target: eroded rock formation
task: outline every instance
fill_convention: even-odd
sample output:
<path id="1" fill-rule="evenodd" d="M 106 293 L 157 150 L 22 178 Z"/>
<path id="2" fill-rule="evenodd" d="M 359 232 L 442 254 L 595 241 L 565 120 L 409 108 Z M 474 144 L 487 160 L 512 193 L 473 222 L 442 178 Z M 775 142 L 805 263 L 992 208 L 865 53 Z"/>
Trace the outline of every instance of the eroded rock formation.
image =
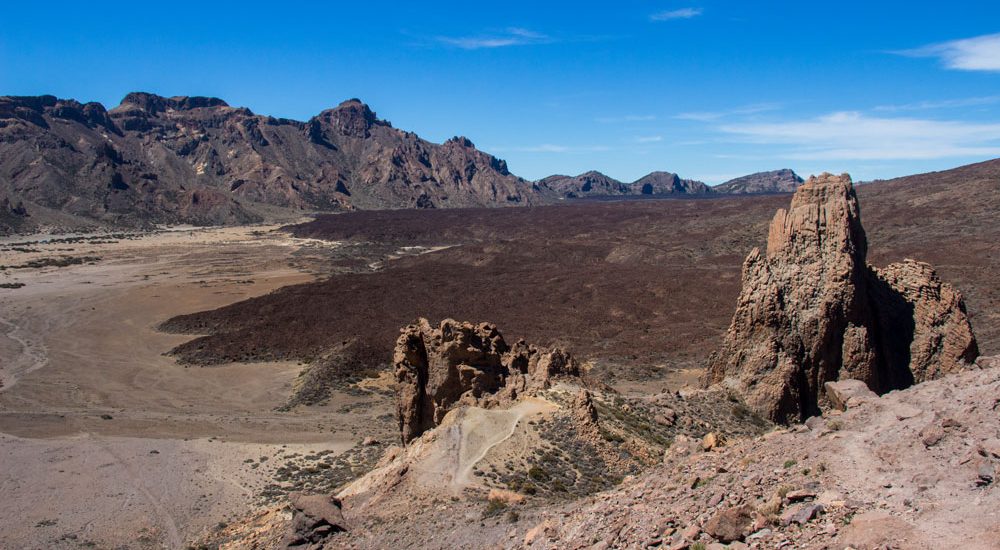
<path id="1" fill-rule="evenodd" d="M 910 260 L 877 270 L 866 263 L 867 245 L 858 203 L 850 177 L 825 174 L 811 179 L 796 191 L 789 210 L 778 210 L 770 225 L 766 253 L 754 248 L 744 263 L 740 298 L 722 350 L 712 357 L 705 380 L 706 385 L 723 382 L 741 392 L 750 406 L 773 421 L 785 422 L 803 419 L 816 413 L 825 398 L 823 383 L 844 378 L 859 379 L 879 394 L 958 370 L 975 359 L 979 353 L 960 292 L 940 280 L 929 265 Z"/>
<path id="2" fill-rule="evenodd" d="M 554 377 L 579 375 L 579 364 L 565 350 L 539 348 L 519 341 L 512 345 L 507 344 L 495 325 L 488 323 L 475 324 L 447 319 L 434 328 L 426 319 L 420 319 L 417 324 L 404 327 L 395 347 L 394 361 L 397 390 L 397 411 L 402 441 L 407 443 L 439 424 L 447 412 L 459 402 L 488 406 L 516 399 L 520 395 L 548 388 Z"/>

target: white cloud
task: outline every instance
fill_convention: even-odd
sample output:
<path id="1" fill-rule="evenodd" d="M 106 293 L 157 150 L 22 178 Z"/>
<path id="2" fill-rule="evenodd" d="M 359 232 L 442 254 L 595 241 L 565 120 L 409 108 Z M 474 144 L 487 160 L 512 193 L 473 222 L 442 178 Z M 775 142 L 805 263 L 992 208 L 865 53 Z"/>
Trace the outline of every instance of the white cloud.
<path id="1" fill-rule="evenodd" d="M 649 16 L 650 20 L 655 22 L 682 19 L 689 19 L 700 15 L 704 12 L 702 8 L 686 7 L 688 8 L 683 8 L 655 13 Z"/>
<path id="2" fill-rule="evenodd" d="M 803 121 L 730 124 L 719 126 L 720 130 L 748 143 L 793 146 L 780 155 L 784 158 L 818 160 L 841 159 L 931 159 L 959 157 L 1000 156 L 1000 124 L 906 118 L 883 118 L 867 116 L 857 112 L 837 112 Z"/>
<path id="3" fill-rule="evenodd" d="M 705 111 L 680 113 L 674 116 L 675 119 L 705 122 L 717 120 L 731 116 L 748 115 L 780 109 L 780 105 L 773 103 L 762 103 L 728 110 L 718 111 Z"/>
<path id="4" fill-rule="evenodd" d="M 893 52 L 898 54 L 913 57 L 932 57 L 940 59 L 946 68 L 958 70 L 1000 72 L 1000 33 L 932 44 L 918 48 Z"/>
<path id="5" fill-rule="evenodd" d="M 995 104 L 1000 102 L 1000 95 L 988 96 L 941 100 L 925 101 L 896 105 L 883 105 L 875 107 L 874 110 L 888 112 L 918 110 L 927 110 L 970 107 L 975 107 Z"/>
<path id="6" fill-rule="evenodd" d="M 552 37 L 522 28 L 508 28 L 504 32 L 490 35 L 483 35 L 472 37 L 452 37 L 440 36 L 435 39 L 442 43 L 464 49 L 498 48 L 503 47 L 550 43 L 554 41 Z"/>
<path id="7" fill-rule="evenodd" d="M 663 137 L 659 135 L 653 136 L 639 136 L 634 139 L 638 143 L 652 143 L 659 142 L 663 141 Z"/>
<path id="8" fill-rule="evenodd" d="M 658 118 L 654 115 L 637 115 L 631 114 L 629 115 L 611 117 L 600 117 L 593 119 L 597 122 L 602 123 L 614 123 L 633 122 L 652 121 Z"/>

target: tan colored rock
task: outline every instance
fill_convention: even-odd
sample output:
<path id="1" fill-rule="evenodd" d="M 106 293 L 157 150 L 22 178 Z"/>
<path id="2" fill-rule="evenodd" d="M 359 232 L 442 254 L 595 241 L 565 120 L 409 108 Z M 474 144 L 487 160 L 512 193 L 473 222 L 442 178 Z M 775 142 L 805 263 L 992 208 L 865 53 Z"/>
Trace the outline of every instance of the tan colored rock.
<path id="1" fill-rule="evenodd" d="M 873 269 L 875 276 L 874 292 L 880 293 L 880 303 L 886 303 L 890 306 L 879 308 L 883 329 L 887 331 L 912 324 L 912 339 L 907 347 L 905 339 L 890 341 L 889 345 L 898 346 L 897 355 L 909 355 L 909 368 L 915 382 L 939 378 L 946 374 L 958 371 L 973 363 L 978 355 L 977 343 L 968 320 L 962 295 L 950 285 L 941 282 L 933 268 L 925 263 L 907 259 L 903 262 L 892 264 L 883 269 Z M 886 284 L 891 290 L 879 287 Z"/>
<path id="2" fill-rule="evenodd" d="M 589 391 L 585 389 L 581 389 L 574 401 L 573 407 L 577 421 L 582 425 L 595 425 L 598 419 L 598 414 L 591 395 Z"/>
<path id="3" fill-rule="evenodd" d="M 321 548 L 321 543 L 332 534 L 347 531 L 346 524 L 342 512 L 342 502 L 333 495 L 305 495 L 301 493 L 290 493 L 289 502 L 293 515 L 283 542 L 284 548 L 296 548 L 317 545 Z"/>
<path id="4" fill-rule="evenodd" d="M 435 328 L 424 318 L 417 323 L 403 328 L 394 352 L 398 420 L 404 445 L 439 424 L 447 413 L 460 401 L 487 407 L 515 400 L 520 396 L 548 388 L 555 377 L 579 375 L 579 365 L 565 350 L 537 348 L 520 341 L 509 347 L 495 325 L 488 323 L 474 324 L 446 319 Z"/>
<path id="5" fill-rule="evenodd" d="M 824 383 L 844 379 L 857 379 L 879 394 L 952 372 L 975 360 L 978 351 L 959 291 L 940 281 L 927 264 L 907 260 L 878 271 L 866 263 L 867 243 L 860 216 L 860 210 L 850 177 L 824 174 L 811 178 L 795 192 L 789 210 L 779 209 L 770 225 L 766 253 L 754 248 L 744 263 L 741 294 L 722 349 L 711 358 L 704 385 L 722 383 L 739 391 L 751 408 L 771 420 L 781 422 L 800 421 L 819 413 L 819 405 L 827 400 Z"/>
<path id="6" fill-rule="evenodd" d="M 710 432 L 703 437 L 701 444 L 701 448 L 705 451 L 710 451 L 722 445 L 723 444 L 723 440 L 722 436 L 714 432 Z"/>
<path id="7" fill-rule="evenodd" d="M 827 397 L 832 407 L 838 410 L 844 411 L 849 407 L 856 406 L 864 401 L 877 398 L 876 394 L 870 390 L 866 384 L 859 380 L 849 379 L 832 382 L 826 382 L 824 386 Z"/>

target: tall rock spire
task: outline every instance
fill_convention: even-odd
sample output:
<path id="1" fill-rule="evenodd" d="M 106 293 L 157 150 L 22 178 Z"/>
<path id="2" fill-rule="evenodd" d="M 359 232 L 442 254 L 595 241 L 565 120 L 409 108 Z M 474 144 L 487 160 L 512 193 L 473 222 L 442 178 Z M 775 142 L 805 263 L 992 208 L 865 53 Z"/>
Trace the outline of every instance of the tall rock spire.
<path id="1" fill-rule="evenodd" d="M 712 357 L 705 379 L 706 384 L 725 383 L 744 395 L 749 405 L 763 415 L 777 422 L 800 420 L 816 413 L 824 400 L 823 383 L 847 377 L 862 380 L 874 391 L 882 393 L 959 369 L 979 354 L 960 293 L 939 280 L 929 265 L 909 260 L 877 271 L 866 264 L 867 242 L 861 222 L 860 210 L 850 176 L 824 174 L 811 178 L 796 191 L 789 210 L 779 209 L 770 224 L 766 254 L 755 248 L 744 262 L 741 294 L 722 349 Z"/>

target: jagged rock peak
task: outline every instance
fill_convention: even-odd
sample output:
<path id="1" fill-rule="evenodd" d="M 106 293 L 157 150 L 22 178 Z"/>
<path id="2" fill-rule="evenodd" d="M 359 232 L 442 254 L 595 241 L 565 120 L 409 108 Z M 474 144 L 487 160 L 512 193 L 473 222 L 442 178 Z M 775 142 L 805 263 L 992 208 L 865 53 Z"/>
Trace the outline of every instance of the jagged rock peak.
<path id="1" fill-rule="evenodd" d="M 198 108 L 229 107 L 224 100 L 215 97 L 193 96 L 183 96 L 165 97 L 145 92 L 133 92 L 126 95 L 121 102 L 121 106 L 130 105 L 138 107 L 150 114 L 154 114 L 168 110 L 189 110 Z"/>
<path id="2" fill-rule="evenodd" d="M 520 396 L 548 388 L 553 377 L 580 375 L 579 365 L 569 353 L 559 348 L 548 349 L 536 347 L 521 341 L 508 345 L 494 324 L 484 322 L 476 324 L 445 319 L 435 328 L 424 318 L 403 328 L 396 344 L 393 357 L 397 387 L 397 414 L 402 442 L 406 444 L 438 425 L 449 411 L 460 404 L 488 407 L 515 400 Z"/>
<path id="3" fill-rule="evenodd" d="M 973 362 L 979 353 L 960 292 L 939 280 L 929 265 L 909 260 L 880 270 L 866 264 L 867 243 L 851 176 L 822 174 L 809 180 L 796 191 L 788 210 L 779 209 L 770 224 L 766 256 L 754 248 L 744 263 L 740 298 L 721 351 L 713 355 L 705 377 L 706 384 L 723 383 L 742 393 L 750 407 L 777 423 L 802 420 L 818 412 L 826 401 L 824 382 L 854 378 L 880 394 L 958 370 Z"/>
<path id="4" fill-rule="evenodd" d="M 468 138 L 464 136 L 454 136 L 446 141 L 445 144 L 451 144 L 466 148 L 475 148 L 474 143 Z"/>
<path id="5" fill-rule="evenodd" d="M 356 98 L 351 98 L 341 103 L 335 108 L 326 110 L 320 113 L 314 120 L 319 120 L 331 126 L 344 135 L 359 137 L 369 137 L 371 129 L 375 126 L 391 126 L 385 121 L 379 120 L 375 112 L 370 109 L 368 105 Z"/>
<path id="6" fill-rule="evenodd" d="M 788 257 L 804 260 L 817 261 L 843 253 L 848 253 L 854 261 L 864 264 L 867 250 L 866 236 L 860 220 L 860 210 L 851 178 L 847 173 L 837 176 L 827 173 L 812 177 L 794 194 L 789 210 L 779 209 L 770 224 L 767 245 L 767 258 Z"/>

